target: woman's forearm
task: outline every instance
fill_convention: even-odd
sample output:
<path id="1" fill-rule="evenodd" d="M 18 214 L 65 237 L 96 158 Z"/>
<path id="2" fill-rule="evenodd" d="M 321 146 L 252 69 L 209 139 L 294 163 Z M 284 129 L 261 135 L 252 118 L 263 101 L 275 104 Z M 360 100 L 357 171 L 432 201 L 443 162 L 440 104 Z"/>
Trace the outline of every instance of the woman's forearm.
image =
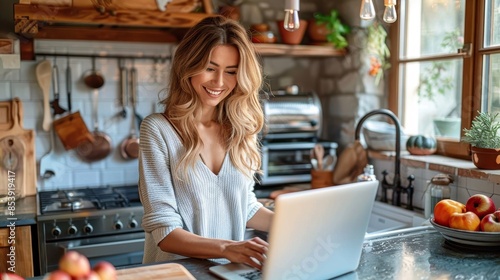
<path id="1" fill-rule="evenodd" d="M 257 230 L 267 232 L 269 232 L 271 225 L 274 212 L 264 207 L 261 207 L 255 214 L 247 223 L 247 227 Z"/>
<path id="2" fill-rule="evenodd" d="M 159 244 L 159 246 L 163 251 L 188 257 L 199 258 L 222 258 L 225 247 L 234 241 L 228 240 L 205 238 L 189 232 L 178 227 L 165 237 Z"/>

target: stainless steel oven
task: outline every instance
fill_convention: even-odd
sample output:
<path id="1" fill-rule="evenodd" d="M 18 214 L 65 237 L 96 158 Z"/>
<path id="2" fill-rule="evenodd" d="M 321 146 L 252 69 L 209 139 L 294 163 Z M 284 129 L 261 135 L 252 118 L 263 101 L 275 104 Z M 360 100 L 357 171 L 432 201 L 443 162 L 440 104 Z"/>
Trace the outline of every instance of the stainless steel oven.
<path id="1" fill-rule="evenodd" d="M 336 157 L 337 143 L 324 141 L 294 141 L 282 142 L 270 142 L 262 146 L 262 166 L 263 174 L 259 176 L 259 185 L 263 186 L 270 185 L 305 182 L 309 182 L 311 178 L 310 172 L 312 168 L 310 152 L 314 145 L 318 143 L 324 146 L 325 154 L 330 154 Z"/>
<path id="2" fill-rule="evenodd" d="M 321 130 L 324 125 L 322 118 L 322 106 L 319 98 L 315 92 L 292 92 L 278 91 L 271 94 L 261 94 L 261 100 L 266 122 L 265 128 L 260 134 L 262 145 L 262 166 L 263 174 L 259 176 L 256 188 L 260 186 L 307 182 L 311 180 L 310 172 L 312 168 L 310 153 L 315 144 L 322 144 L 326 154 L 336 155 L 337 143 L 320 139 Z"/>
<path id="3" fill-rule="evenodd" d="M 143 209 L 139 199 L 137 186 L 119 187 L 81 188 L 68 190 L 44 191 L 38 193 L 39 213 L 37 219 L 38 234 L 39 240 L 40 270 L 42 275 L 57 269 L 60 258 L 69 250 L 78 251 L 87 257 L 92 265 L 102 260 L 108 261 L 117 267 L 138 264 L 142 263 L 145 233 L 141 227 Z"/>

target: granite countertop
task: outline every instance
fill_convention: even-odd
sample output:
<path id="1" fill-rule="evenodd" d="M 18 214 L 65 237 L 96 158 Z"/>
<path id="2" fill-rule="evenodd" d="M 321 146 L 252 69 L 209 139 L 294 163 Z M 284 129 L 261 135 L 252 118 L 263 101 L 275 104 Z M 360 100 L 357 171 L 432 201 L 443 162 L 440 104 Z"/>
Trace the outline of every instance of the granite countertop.
<path id="1" fill-rule="evenodd" d="M 429 226 L 394 231 L 368 237 L 364 244 L 359 266 L 356 271 L 334 279 L 346 280 L 357 279 L 458 279 L 464 280 L 471 279 L 500 279 L 500 247 L 492 248 L 487 248 L 483 250 L 450 244 L 442 235 Z M 207 260 L 186 258 L 175 262 L 183 265 L 199 280 L 209 280 L 218 279 L 209 272 L 208 268 L 216 264 Z M 37 277 L 33 279 L 42 279 L 42 277 Z"/>
<path id="2" fill-rule="evenodd" d="M 37 205 L 36 200 L 36 195 L 32 195 L 21 198 L 15 201 L 15 206 L 11 206 L 5 205 L 0 206 L 0 228 L 7 227 L 13 220 L 17 226 L 28 225 L 32 225 L 36 224 L 37 208 L 36 210 Z"/>
<path id="3" fill-rule="evenodd" d="M 500 279 L 500 246 L 490 247 L 474 247 L 467 245 L 454 244 L 446 241 L 444 237 L 430 226 L 398 231 L 406 233 L 399 234 L 395 231 L 389 236 L 367 240 L 363 246 L 363 252 L 358 269 L 353 274 L 355 279 L 478 279 Z"/>

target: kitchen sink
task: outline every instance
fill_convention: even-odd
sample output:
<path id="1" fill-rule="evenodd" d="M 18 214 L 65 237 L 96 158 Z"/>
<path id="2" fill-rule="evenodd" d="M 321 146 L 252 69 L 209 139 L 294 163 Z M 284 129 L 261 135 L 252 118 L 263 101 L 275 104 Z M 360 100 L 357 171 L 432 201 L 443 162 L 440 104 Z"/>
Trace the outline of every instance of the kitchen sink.
<path id="1" fill-rule="evenodd" d="M 423 225 L 426 220 L 422 214 L 399 207 L 377 201 L 375 201 L 372 212 L 367 231 L 370 234 L 383 232 L 407 228 L 415 227 Z"/>

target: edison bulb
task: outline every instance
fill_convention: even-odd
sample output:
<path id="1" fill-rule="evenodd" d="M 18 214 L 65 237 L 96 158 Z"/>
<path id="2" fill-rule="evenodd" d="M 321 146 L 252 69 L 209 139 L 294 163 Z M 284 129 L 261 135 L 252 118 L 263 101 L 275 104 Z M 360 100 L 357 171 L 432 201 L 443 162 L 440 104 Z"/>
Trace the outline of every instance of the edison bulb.
<path id="1" fill-rule="evenodd" d="M 397 19 L 396 9 L 394 5 L 388 5 L 390 6 L 386 6 L 384 12 L 383 16 L 383 20 L 388 23 L 394 23 Z"/>
<path id="2" fill-rule="evenodd" d="M 365 20 L 369 20 L 374 19 L 376 14 L 374 6 L 372 0 L 362 0 L 360 11 L 360 18 Z"/>
<path id="3" fill-rule="evenodd" d="M 298 30 L 300 26 L 300 22 L 299 18 L 298 11 L 294 10 L 285 10 L 284 25 L 285 30 L 289 31 L 293 31 Z"/>
<path id="4" fill-rule="evenodd" d="M 385 8 L 383 16 L 383 20 L 388 23 L 393 23 L 397 20 L 396 7 L 396 0 L 384 0 L 384 4 Z"/>

